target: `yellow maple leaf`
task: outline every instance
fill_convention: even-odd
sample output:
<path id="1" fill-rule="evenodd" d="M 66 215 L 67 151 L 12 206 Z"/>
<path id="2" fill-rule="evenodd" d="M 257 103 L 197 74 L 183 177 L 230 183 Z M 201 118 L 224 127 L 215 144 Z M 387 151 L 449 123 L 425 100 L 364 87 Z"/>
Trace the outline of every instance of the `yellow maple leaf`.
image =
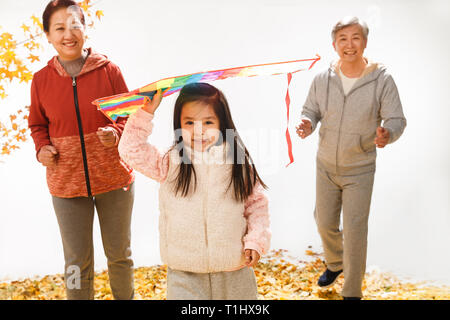
<path id="1" fill-rule="evenodd" d="M 20 82 L 28 82 L 33 79 L 33 74 L 30 72 L 22 72 L 21 76 L 20 77 Z"/>
<path id="2" fill-rule="evenodd" d="M 34 45 L 30 42 L 26 42 L 24 45 L 28 50 L 32 50 L 33 46 Z"/>
<path id="3" fill-rule="evenodd" d="M 97 18 L 100 20 L 103 15 L 104 17 L 103 11 L 101 10 L 97 10 L 96 13 Z"/>
<path id="4" fill-rule="evenodd" d="M 90 0 L 85 0 L 83 1 L 78 3 L 79 7 L 80 6 L 86 13 L 92 5 L 89 4 Z"/>
<path id="5" fill-rule="evenodd" d="M 16 60 L 16 55 L 14 51 L 10 49 L 9 49 L 4 53 L 2 55 L 2 59 L 6 65 L 7 67 L 13 62 Z"/>
<path id="6" fill-rule="evenodd" d="M 36 61 L 40 61 L 39 57 L 31 54 L 28 56 L 28 58 L 31 62 L 32 63 Z"/>
<path id="7" fill-rule="evenodd" d="M 42 30 L 43 28 L 43 26 L 39 18 L 38 18 L 34 15 L 32 15 L 31 19 L 35 25 L 39 26 Z"/>
<path id="8" fill-rule="evenodd" d="M 24 30 L 24 33 L 29 32 L 30 32 L 30 27 L 28 25 L 22 24 L 21 28 Z"/>
<path id="9" fill-rule="evenodd" d="M 1 40 L 5 42 L 11 42 L 13 38 L 12 34 L 8 33 L 2 33 L 0 37 Z"/>
<path id="10" fill-rule="evenodd" d="M 25 136 L 22 134 L 19 133 L 14 136 L 14 137 L 17 141 L 18 142 L 23 141 L 25 142 L 27 140 Z"/>

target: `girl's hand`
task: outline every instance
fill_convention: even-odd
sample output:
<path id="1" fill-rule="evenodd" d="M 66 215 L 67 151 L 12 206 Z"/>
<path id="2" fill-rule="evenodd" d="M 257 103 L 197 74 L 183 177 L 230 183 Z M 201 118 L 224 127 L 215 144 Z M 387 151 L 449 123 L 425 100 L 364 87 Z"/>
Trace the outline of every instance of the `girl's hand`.
<path id="1" fill-rule="evenodd" d="M 163 97 L 163 93 L 160 88 L 155 94 L 151 100 L 151 101 L 146 100 L 146 104 L 142 107 L 143 110 L 149 113 L 154 114 L 154 113 L 159 106 Z"/>
<path id="2" fill-rule="evenodd" d="M 303 139 L 304 139 L 310 135 L 312 131 L 312 126 L 310 121 L 306 119 L 301 119 L 302 123 L 297 126 L 296 129 L 297 134 Z"/>
<path id="3" fill-rule="evenodd" d="M 42 163 L 42 165 L 46 166 L 47 167 L 52 167 L 56 165 L 56 160 L 58 153 L 58 152 L 54 146 L 50 145 L 44 145 L 40 150 L 37 157 L 38 157 L 38 161 Z"/>
<path id="4" fill-rule="evenodd" d="M 260 256 L 256 250 L 248 249 L 246 249 L 244 253 L 245 257 L 245 265 L 248 267 L 255 267 L 258 262 L 260 258 Z"/>
<path id="5" fill-rule="evenodd" d="M 116 136 L 114 133 L 114 129 L 110 127 L 100 127 L 102 128 L 98 128 L 98 130 L 96 133 L 100 141 L 105 147 L 109 148 L 115 146 L 116 142 Z"/>

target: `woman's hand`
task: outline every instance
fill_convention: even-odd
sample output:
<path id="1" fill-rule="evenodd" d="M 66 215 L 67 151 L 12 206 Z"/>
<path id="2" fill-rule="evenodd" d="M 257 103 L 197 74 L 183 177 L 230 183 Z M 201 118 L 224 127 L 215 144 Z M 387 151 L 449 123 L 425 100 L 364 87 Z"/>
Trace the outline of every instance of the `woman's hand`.
<path id="1" fill-rule="evenodd" d="M 102 128 L 98 128 L 97 135 L 100 141 L 105 147 L 109 148 L 115 146 L 117 141 L 116 140 L 116 136 L 112 127 L 100 127 Z"/>
<path id="2" fill-rule="evenodd" d="M 37 157 L 39 162 L 43 165 L 47 167 L 52 167 L 56 165 L 56 161 L 58 154 L 58 152 L 54 146 L 50 145 L 44 145 L 40 150 Z"/>
<path id="3" fill-rule="evenodd" d="M 146 104 L 142 107 L 143 110 L 149 113 L 154 114 L 154 113 L 159 106 L 162 100 L 163 96 L 163 93 L 160 88 L 155 94 L 151 100 L 146 100 Z"/>
<path id="4" fill-rule="evenodd" d="M 312 131 L 312 126 L 310 121 L 306 119 L 301 119 L 302 123 L 301 123 L 295 128 L 297 129 L 296 131 L 300 138 L 304 139 L 310 135 Z"/>
<path id="5" fill-rule="evenodd" d="M 244 253 L 245 257 L 245 265 L 248 267 L 255 267 L 258 262 L 260 258 L 260 256 L 256 250 L 248 249 L 246 249 Z"/>

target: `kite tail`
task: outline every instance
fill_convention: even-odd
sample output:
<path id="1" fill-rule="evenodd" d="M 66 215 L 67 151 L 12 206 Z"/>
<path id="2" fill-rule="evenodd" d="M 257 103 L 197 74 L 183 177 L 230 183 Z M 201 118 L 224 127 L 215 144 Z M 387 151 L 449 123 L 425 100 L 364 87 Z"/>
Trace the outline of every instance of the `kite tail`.
<path id="1" fill-rule="evenodd" d="M 289 124 L 289 109 L 290 105 L 289 88 L 290 83 L 292 78 L 292 74 L 288 73 L 287 75 L 288 83 L 286 96 L 285 101 L 286 101 L 287 115 L 287 122 L 286 137 L 288 149 L 288 153 L 290 161 L 286 166 L 287 167 L 294 162 L 294 160 L 292 150 L 292 144 L 288 126 Z"/>

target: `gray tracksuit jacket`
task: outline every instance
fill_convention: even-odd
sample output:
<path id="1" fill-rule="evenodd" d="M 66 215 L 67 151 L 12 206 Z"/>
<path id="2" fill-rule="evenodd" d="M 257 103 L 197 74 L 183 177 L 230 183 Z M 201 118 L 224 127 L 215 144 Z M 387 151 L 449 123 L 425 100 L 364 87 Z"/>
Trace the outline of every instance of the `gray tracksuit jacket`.
<path id="1" fill-rule="evenodd" d="M 317 75 L 314 79 L 302 111 L 302 117 L 310 120 L 314 131 L 319 121 L 321 122 L 319 133 L 319 146 L 317 156 L 317 164 L 330 173 L 340 175 L 356 175 L 375 171 L 376 153 L 376 147 L 374 143 L 377 128 L 383 119 L 383 125 L 390 133 L 389 143 L 396 141 L 401 135 L 406 125 L 406 121 L 395 82 L 384 66 L 380 64 L 369 62 L 365 70 L 349 92 L 345 95 L 339 74 L 337 64 L 332 64 L 329 69 Z"/>

